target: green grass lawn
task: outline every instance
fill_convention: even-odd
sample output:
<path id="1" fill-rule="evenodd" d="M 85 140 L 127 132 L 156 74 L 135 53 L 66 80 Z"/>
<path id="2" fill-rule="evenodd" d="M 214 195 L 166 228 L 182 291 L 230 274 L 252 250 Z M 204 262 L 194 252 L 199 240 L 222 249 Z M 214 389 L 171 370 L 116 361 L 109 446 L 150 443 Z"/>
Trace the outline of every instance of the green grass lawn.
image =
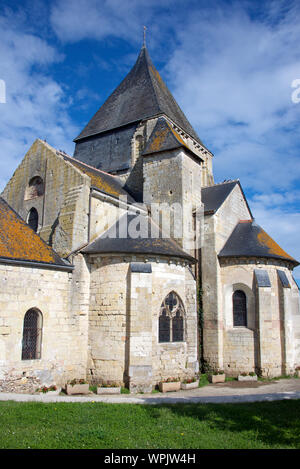
<path id="1" fill-rule="evenodd" d="M 0 402 L 0 448 L 44 448 L 62 449 L 66 448 L 157 449 L 221 449 L 234 448 L 238 449 L 251 448 L 261 449 L 268 448 L 300 448 L 300 399 L 290 401 L 262 402 L 242 404 L 201 404 L 149 405 L 86 403 L 33 403 Z"/>

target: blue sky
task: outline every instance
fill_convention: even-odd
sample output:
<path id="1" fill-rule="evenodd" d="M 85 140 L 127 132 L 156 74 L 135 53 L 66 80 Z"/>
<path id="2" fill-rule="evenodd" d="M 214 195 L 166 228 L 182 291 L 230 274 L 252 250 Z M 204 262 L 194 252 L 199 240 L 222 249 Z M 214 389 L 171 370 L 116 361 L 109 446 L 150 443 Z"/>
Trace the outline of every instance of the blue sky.
<path id="1" fill-rule="evenodd" d="M 35 0 L 14 2 L 2 0 L 0 12 L 0 78 L 6 82 L 6 103 L 0 103 L 0 188 L 1 191 L 36 137 L 45 138 L 52 145 L 72 155 L 74 147 L 73 140 L 108 96 L 133 66 L 142 44 L 143 25 L 147 26 L 147 47 L 154 63 L 203 142 L 214 154 L 214 172 L 216 182 L 239 177 L 257 222 L 290 254 L 300 260 L 299 234 L 300 230 L 299 202 L 300 198 L 300 103 L 292 102 L 293 81 L 300 78 L 300 5 L 298 1 L 265 1 L 137 0 L 65 0 L 49 1 Z M 300 267 L 294 270 L 296 279 L 300 279 Z"/>

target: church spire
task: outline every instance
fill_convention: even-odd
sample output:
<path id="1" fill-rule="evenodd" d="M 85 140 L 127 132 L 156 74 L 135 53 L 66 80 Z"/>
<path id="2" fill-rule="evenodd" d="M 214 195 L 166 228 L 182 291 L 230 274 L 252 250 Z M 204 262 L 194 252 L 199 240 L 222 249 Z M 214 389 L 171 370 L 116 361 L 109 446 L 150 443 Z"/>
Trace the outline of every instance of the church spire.
<path id="1" fill-rule="evenodd" d="M 146 27 L 144 27 L 144 42 L 137 60 L 132 69 L 92 118 L 74 141 L 78 142 L 83 139 L 127 125 L 157 116 L 166 115 L 184 131 L 201 144 L 202 143 L 197 134 L 190 124 L 156 69 L 152 62 L 146 47 Z"/>

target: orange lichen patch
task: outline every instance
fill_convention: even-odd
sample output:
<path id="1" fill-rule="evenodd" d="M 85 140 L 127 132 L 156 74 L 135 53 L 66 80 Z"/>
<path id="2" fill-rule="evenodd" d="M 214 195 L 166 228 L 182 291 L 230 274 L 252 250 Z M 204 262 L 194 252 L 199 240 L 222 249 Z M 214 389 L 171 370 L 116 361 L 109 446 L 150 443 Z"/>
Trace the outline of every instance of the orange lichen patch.
<path id="1" fill-rule="evenodd" d="M 0 257 L 18 260 L 22 260 L 47 263 L 56 264 L 63 264 L 63 262 L 55 252 L 32 230 L 2 198 L 0 198 Z"/>
<path id="2" fill-rule="evenodd" d="M 166 129 L 157 130 L 149 147 L 149 151 L 154 151 L 152 152 L 158 151 L 160 150 L 162 146 L 165 141 L 168 134 L 169 134 L 170 130 L 169 128 L 164 128 Z"/>
<path id="3" fill-rule="evenodd" d="M 114 176 L 97 169 L 89 166 L 69 156 L 63 155 L 68 161 L 85 174 L 90 177 L 91 181 L 91 185 L 104 192 L 115 197 L 119 197 L 121 195 L 127 195 L 126 191 L 123 190 L 121 184 L 116 180 Z"/>
<path id="4" fill-rule="evenodd" d="M 295 260 L 285 252 L 263 229 L 261 229 L 257 236 L 258 242 L 263 246 L 268 248 L 270 256 L 271 255 L 273 255 L 289 259 L 293 261 Z"/>
<path id="5" fill-rule="evenodd" d="M 154 67 L 150 66 L 149 67 L 149 68 L 152 74 L 156 79 L 161 86 L 165 88 L 166 88 L 166 86 L 159 73 Z"/>
<path id="6" fill-rule="evenodd" d="M 168 149 L 183 146 L 189 149 L 188 145 L 186 143 L 179 134 L 172 127 L 165 119 L 159 119 L 156 127 L 151 137 L 147 148 L 146 153 L 150 153 L 167 150 Z"/>
<path id="7" fill-rule="evenodd" d="M 188 148 L 188 146 L 177 132 L 170 126 L 169 126 L 173 134 L 179 142 L 183 145 Z"/>

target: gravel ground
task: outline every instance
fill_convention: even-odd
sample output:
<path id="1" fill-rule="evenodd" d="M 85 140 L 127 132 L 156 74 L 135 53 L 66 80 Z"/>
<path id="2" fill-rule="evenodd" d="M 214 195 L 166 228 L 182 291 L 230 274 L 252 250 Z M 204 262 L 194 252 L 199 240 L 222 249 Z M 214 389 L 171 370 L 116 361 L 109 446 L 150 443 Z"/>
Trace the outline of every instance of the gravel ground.
<path id="1" fill-rule="evenodd" d="M 225 403 L 265 401 L 270 401 L 286 399 L 300 399 L 300 379 L 291 379 L 293 378 L 274 381 L 253 382 L 251 383 L 234 381 L 217 384 L 211 384 L 204 387 L 192 390 L 167 393 L 139 394 L 121 394 L 117 396 L 107 396 L 91 394 L 87 395 L 69 396 L 65 395 L 51 396 L 47 395 L 6 393 L 0 392 L 0 401 L 6 401 L 10 400 L 17 401 L 58 402 L 89 402 L 122 403 L 149 404 L 180 403 Z"/>

